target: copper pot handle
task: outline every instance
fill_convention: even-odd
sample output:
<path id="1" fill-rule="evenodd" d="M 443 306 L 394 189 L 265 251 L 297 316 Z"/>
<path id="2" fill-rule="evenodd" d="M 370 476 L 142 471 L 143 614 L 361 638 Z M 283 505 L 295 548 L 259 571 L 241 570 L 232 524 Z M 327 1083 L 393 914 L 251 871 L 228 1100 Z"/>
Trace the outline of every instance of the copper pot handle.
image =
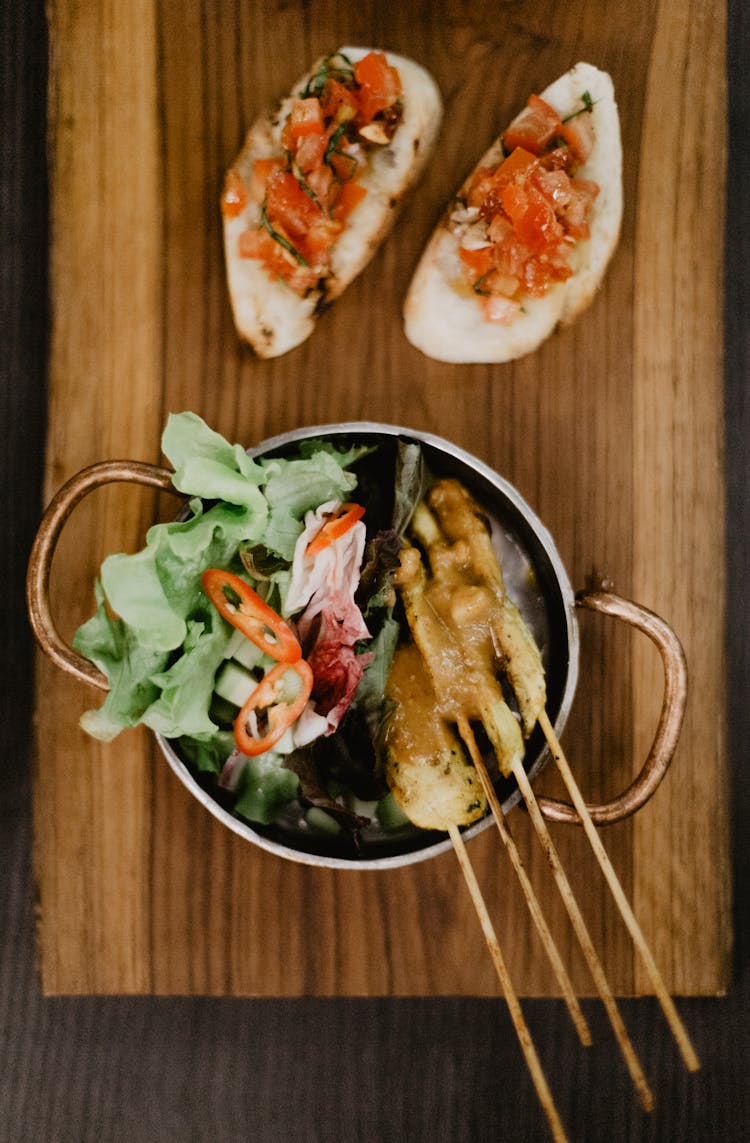
<path id="1" fill-rule="evenodd" d="M 94 665 L 71 648 L 58 633 L 52 617 L 49 598 L 49 581 L 52 558 L 63 527 L 70 513 L 87 494 L 105 484 L 113 482 L 130 482 L 177 493 L 172 484 L 172 472 L 164 468 L 143 462 L 123 460 L 95 464 L 83 469 L 75 475 L 57 492 L 44 513 L 31 550 L 28 566 L 26 584 L 27 607 L 32 629 L 41 648 L 55 664 L 77 679 L 105 690 L 109 687 L 105 677 Z"/>
<path id="2" fill-rule="evenodd" d="M 576 595 L 576 606 L 601 612 L 623 620 L 648 636 L 657 647 L 661 655 L 665 682 L 663 704 L 654 740 L 641 771 L 627 789 L 606 803 L 587 805 L 592 818 L 597 825 L 606 825 L 621 821 L 639 810 L 654 793 L 669 768 L 676 746 L 684 716 L 687 697 L 687 667 L 684 651 L 674 631 L 664 620 L 648 609 L 605 590 L 585 590 Z M 581 825 L 581 821 L 573 806 L 563 801 L 540 797 L 537 802 L 547 820 Z"/>

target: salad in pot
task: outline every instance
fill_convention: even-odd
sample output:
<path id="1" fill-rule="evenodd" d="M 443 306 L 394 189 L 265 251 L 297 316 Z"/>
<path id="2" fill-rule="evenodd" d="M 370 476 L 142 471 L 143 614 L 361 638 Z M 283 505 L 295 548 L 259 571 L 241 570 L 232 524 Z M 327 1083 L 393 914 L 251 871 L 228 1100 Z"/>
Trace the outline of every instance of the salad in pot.
<path id="1" fill-rule="evenodd" d="M 135 465 L 133 479 L 180 492 L 187 502 L 177 521 L 152 526 L 142 552 L 107 557 L 96 585 L 97 613 L 77 631 L 70 656 L 56 644 L 57 661 L 109 692 L 101 707 L 83 714 L 83 729 L 105 741 L 139 722 L 152 728 L 172 769 L 207 808 L 237 832 L 284 856 L 320 855 L 335 865 L 417 860 L 446 846 L 449 826 L 481 828 L 489 822 L 486 782 L 491 780 L 506 813 L 521 797 L 512 769 L 520 763 L 532 779 L 547 758 L 537 714 L 546 704 L 562 727 L 577 678 L 577 642 L 569 585 L 547 534 L 515 491 L 478 460 L 431 435 L 366 423 L 303 429 L 266 442 L 251 452 L 229 443 L 191 412 L 170 416 L 161 443 L 174 471 Z M 130 479 L 115 461 L 79 474 L 51 507 L 42 545 L 49 552 L 63 520 L 83 490 L 109 479 Z M 477 749 L 492 772 L 479 780 Z M 50 624 L 37 604 L 41 632 Z"/>

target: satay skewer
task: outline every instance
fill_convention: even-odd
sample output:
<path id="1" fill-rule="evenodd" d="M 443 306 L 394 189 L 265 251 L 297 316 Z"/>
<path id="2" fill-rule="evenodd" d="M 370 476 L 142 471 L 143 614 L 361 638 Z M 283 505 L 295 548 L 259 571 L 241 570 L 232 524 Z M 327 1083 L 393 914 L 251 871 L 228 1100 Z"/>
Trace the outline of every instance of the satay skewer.
<path id="1" fill-rule="evenodd" d="M 644 1110 L 651 1111 L 655 1105 L 653 1095 L 623 1021 L 602 964 L 595 949 L 583 917 L 538 804 L 522 762 L 513 765 L 513 772 L 523 797 L 533 825 L 545 854 L 582 950 Z"/>
<path id="2" fill-rule="evenodd" d="M 509 828 L 495 789 L 479 750 L 468 720 L 460 717 L 457 724 L 459 732 L 482 783 L 496 826 L 518 878 L 527 905 L 534 921 L 581 1042 L 585 1046 L 590 1046 L 592 1041 L 589 1027 L 556 944 L 542 912 L 538 899 L 530 882 L 517 847 Z"/>
<path id="3" fill-rule="evenodd" d="M 621 915 L 640 954 L 654 990 L 687 1068 L 691 1071 L 699 1070 L 700 1063 L 637 920 L 601 840 L 547 713 L 544 709 L 538 720 L 556 764 L 571 797 L 593 851 L 610 888 Z"/>
<path id="4" fill-rule="evenodd" d="M 502 955 L 497 937 L 459 829 L 456 825 L 449 823 L 447 829 L 460 867 L 482 928 L 523 1054 L 542 1107 L 547 1118 L 555 1143 L 567 1143 L 567 1137 L 555 1105 L 528 1028 L 515 990 Z"/>

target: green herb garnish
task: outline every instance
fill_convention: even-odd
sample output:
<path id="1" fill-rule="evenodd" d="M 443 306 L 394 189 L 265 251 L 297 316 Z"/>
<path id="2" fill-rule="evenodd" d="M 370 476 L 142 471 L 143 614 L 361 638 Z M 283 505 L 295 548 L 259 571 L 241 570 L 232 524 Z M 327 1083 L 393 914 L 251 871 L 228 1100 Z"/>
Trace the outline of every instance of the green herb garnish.
<path id="1" fill-rule="evenodd" d="M 569 121 L 581 114 L 587 111 L 591 111 L 595 103 L 587 89 L 582 94 L 581 99 L 583 106 L 566 117 L 562 120 L 563 124 Z"/>
<path id="2" fill-rule="evenodd" d="M 302 99 L 320 94 L 329 78 L 351 81 L 354 77 L 354 70 L 351 61 L 342 53 L 337 53 L 325 57 L 316 73 L 309 81 L 300 95 Z M 344 68 L 335 64 L 336 60 L 344 61 Z"/>
<path id="3" fill-rule="evenodd" d="M 476 279 L 472 285 L 474 292 L 483 296 L 490 296 L 491 292 L 490 290 L 482 289 L 482 284 L 489 276 L 494 271 L 489 270 Z"/>
<path id="4" fill-rule="evenodd" d="M 303 267 L 310 268 L 309 264 L 303 256 L 292 244 L 289 240 L 275 230 L 268 219 L 265 200 L 261 208 L 261 226 L 267 230 L 271 237 L 292 255 Z"/>

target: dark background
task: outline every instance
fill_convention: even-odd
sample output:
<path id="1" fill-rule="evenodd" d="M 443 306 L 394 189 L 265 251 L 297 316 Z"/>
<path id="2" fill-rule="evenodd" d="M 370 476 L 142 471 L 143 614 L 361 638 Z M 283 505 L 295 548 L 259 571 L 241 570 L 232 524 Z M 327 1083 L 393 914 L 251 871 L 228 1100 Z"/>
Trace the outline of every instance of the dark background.
<path id="1" fill-rule="evenodd" d="M 1 162 L 0 355 L 0 488 L 3 529 L 0 546 L 2 688 L 0 696 L 0 1143 L 96 1143 L 251 1139 L 260 1143 L 312 1143 L 409 1139 L 437 1143 L 544 1140 L 549 1137 L 506 1012 L 498 1000 L 253 1000 L 41 997 L 35 965 L 30 782 L 34 649 L 25 616 L 23 585 L 27 556 L 41 510 L 48 340 L 48 214 L 45 142 L 46 26 L 41 1 L 0 5 Z M 615 1051 L 580 1052 L 568 1060 L 555 1048 L 567 1016 L 560 1001 L 525 1001 L 526 1012 L 571 1141 L 739 1142 L 750 1139 L 750 912 L 747 904 L 750 710 L 750 650 L 747 619 L 750 590 L 750 191 L 750 4 L 729 0 L 729 157 L 725 276 L 725 360 L 728 608 L 726 628 L 735 936 L 733 985 L 727 998 L 682 1000 L 679 1007 L 704 1066 L 696 1076 L 685 1073 L 660 1012 L 652 999 L 622 1002 L 623 1014 L 656 1092 L 657 1109 L 650 1117 L 642 1114 Z M 596 1041 L 609 1035 L 598 1004 L 585 1003 Z M 37 702 L 41 744 L 54 727 L 44 725 L 44 695 Z"/>

